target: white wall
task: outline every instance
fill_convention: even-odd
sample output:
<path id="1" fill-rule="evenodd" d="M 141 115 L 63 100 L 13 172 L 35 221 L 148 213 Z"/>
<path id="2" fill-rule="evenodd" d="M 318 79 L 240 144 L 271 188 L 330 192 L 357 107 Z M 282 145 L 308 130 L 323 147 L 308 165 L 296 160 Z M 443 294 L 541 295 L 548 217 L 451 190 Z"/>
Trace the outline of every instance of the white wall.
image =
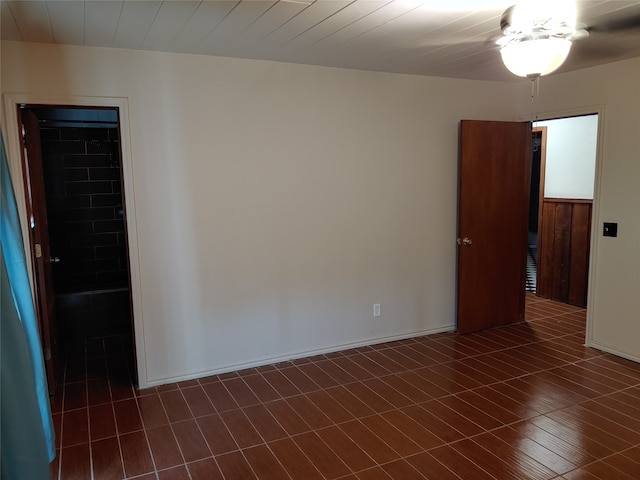
<path id="1" fill-rule="evenodd" d="M 2 92 L 61 98 L 80 96 L 124 97 L 128 99 L 134 203 L 139 251 L 140 311 L 136 313 L 138 352 L 142 383 L 157 384 L 346 346 L 454 328 L 455 316 L 455 257 L 458 121 L 463 118 L 506 120 L 515 118 L 514 85 L 367 72 L 246 60 L 81 47 L 60 47 L 5 42 L 2 47 Z M 382 318 L 372 318 L 372 304 L 382 304 Z"/>
<path id="2" fill-rule="evenodd" d="M 599 121 L 600 140 L 594 218 L 592 229 L 591 257 L 588 304 L 589 312 L 587 342 L 591 345 L 635 360 L 640 361 L 640 213 L 640 103 L 640 58 L 588 69 L 544 77 L 539 102 L 540 118 L 549 118 L 601 110 Z M 523 81 L 518 94 L 519 111 L 524 117 L 530 108 L 529 82 Z M 618 222 L 618 238 L 602 237 L 602 222 Z"/>
<path id="3" fill-rule="evenodd" d="M 597 115 L 582 116 L 535 122 L 534 127 L 547 127 L 546 164 L 544 195 L 549 198 L 584 199 L 593 199 L 594 187 L 598 124 L 598 119 Z"/>

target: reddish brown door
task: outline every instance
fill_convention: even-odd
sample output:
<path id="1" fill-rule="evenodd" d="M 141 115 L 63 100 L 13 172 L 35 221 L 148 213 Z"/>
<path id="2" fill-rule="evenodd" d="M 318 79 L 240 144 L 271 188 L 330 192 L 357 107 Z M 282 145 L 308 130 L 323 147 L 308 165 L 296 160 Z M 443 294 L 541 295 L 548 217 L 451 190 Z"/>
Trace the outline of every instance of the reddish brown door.
<path id="1" fill-rule="evenodd" d="M 28 216 L 31 220 L 30 241 L 35 286 L 36 310 L 38 316 L 49 390 L 53 395 L 57 382 L 59 367 L 59 361 L 57 337 L 57 326 L 55 314 L 55 301 L 52 272 L 52 260 L 49 241 L 43 168 L 41 150 L 40 133 L 38 120 L 34 113 L 26 109 L 20 109 L 21 122 L 24 128 L 24 155 L 23 162 Z"/>
<path id="2" fill-rule="evenodd" d="M 531 128 L 529 123 L 478 121 L 462 121 L 460 131 L 460 150 L 458 224 L 459 245 L 458 250 L 457 329 L 459 333 L 467 333 L 520 321 L 524 318 L 524 305 L 529 191 L 531 156 Z"/>

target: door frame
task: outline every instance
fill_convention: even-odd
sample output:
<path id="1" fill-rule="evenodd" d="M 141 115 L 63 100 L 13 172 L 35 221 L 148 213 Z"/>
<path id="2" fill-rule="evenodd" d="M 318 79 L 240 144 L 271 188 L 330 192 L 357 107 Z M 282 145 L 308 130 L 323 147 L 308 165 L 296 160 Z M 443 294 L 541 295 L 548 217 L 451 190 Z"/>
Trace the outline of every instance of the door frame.
<path id="1" fill-rule="evenodd" d="M 71 96 L 57 97 L 15 93 L 3 93 L 5 141 L 9 163 L 9 167 L 21 221 L 22 236 L 26 240 L 30 239 L 29 230 L 22 164 L 22 153 L 21 126 L 19 122 L 18 107 L 23 104 L 48 106 L 91 107 L 103 108 L 109 107 L 118 109 L 119 117 L 122 178 L 125 208 L 127 213 L 126 217 L 127 237 L 129 248 L 129 260 L 133 325 L 138 387 L 142 389 L 148 387 L 144 337 L 144 324 L 141 291 L 141 283 L 138 241 L 133 168 L 131 150 L 129 104 L 127 97 L 105 97 Z M 25 253 L 30 280 L 34 292 L 33 264 L 30 252 L 32 246 L 25 240 Z"/>
<path id="2" fill-rule="evenodd" d="M 585 345 L 589 347 L 594 346 L 593 337 L 593 315 L 596 298 L 595 292 L 598 287 L 596 283 L 598 264 L 598 253 L 601 236 L 597 233 L 601 232 L 598 227 L 603 220 L 601 214 L 602 169 L 604 145 L 605 108 L 604 104 L 593 105 L 567 109 L 538 112 L 532 121 L 531 115 L 523 115 L 518 118 L 523 121 L 531 121 L 533 129 L 536 122 L 571 117 L 598 114 L 598 124 L 596 144 L 595 178 L 594 183 L 594 195 L 592 207 L 589 260 L 589 267 L 587 294 Z"/>
<path id="3" fill-rule="evenodd" d="M 547 132 L 547 127 L 532 127 L 532 135 L 539 132 L 541 133 L 541 147 L 540 167 L 538 191 L 539 191 L 538 202 L 538 217 L 537 221 L 538 235 L 540 230 L 540 226 L 542 225 L 544 197 L 544 192 L 546 169 L 546 154 Z M 537 294 L 537 287 L 540 283 L 540 265 L 541 251 L 539 237 L 539 235 L 536 247 L 536 266 L 537 264 L 536 273 L 536 296 Z"/>

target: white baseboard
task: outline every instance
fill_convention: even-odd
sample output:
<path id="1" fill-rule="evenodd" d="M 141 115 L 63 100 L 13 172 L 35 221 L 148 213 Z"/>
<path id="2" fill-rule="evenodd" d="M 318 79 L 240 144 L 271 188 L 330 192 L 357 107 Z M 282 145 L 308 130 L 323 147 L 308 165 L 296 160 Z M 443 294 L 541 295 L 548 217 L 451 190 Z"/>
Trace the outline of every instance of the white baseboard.
<path id="1" fill-rule="evenodd" d="M 176 375 L 168 377 L 152 379 L 148 379 L 148 388 L 170 383 L 185 381 L 220 374 L 277 363 L 350 349 L 370 345 L 384 343 L 446 332 L 450 332 L 455 330 L 455 325 L 449 326 L 415 332 L 376 338 L 355 342 L 331 346 L 312 350 L 296 352 L 278 356 L 267 357 L 244 363 L 230 364 L 222 367 L 209 369 L 201 371 Z"/>
<path id="2" fill-rule="evenodd" d="M 640 358 L 639 356 L 628 353 L 607 345 L 603 345 L 596 342 L 587 342 L 586 347 L 592 348 L 600 350 L 606 353 L 609 353 L 634 362 L 640 363 Z"/>

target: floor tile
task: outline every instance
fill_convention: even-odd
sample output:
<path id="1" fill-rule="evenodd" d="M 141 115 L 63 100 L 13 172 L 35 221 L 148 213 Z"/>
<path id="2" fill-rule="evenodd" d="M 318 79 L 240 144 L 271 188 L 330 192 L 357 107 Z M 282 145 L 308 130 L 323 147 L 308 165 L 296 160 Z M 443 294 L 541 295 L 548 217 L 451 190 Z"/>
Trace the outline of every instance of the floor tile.
<path id="1" fill-rule="evenodd" d="M 334 399 L 324 390 L 321 391 L 313 392 L 306 395 L 307 398 L 328 418 L 335 423 L 341 423 L 352 419 L 355 417 L 349 411 Z"/>
<path id="2" fill-rule="evenodd" d="M 353 394 L 348 389 L 349 385 L 341 386 L 334 387 L 324 390 L 329 396 L 343 407 L 356 418 L 358 418 L 374 414 L 374 410 L 370 407 L 362 400 Z"/>
<path id="3" fill-rule="evenodd" d="M 327 478 L 337 478 L 352 473 L 346 465 L 330 447 L 314 432 L 310 432 L 294 437 L 293 439 L 297 445 L 311 461 L 316 468 Z"/>
<path id="4" fill-rule="evenodd" d="M 286 437 L 287 433 L 271 414 L 264 405 L 260 404 L 244 408 L 243 411 L 248 420 L 265 442 L 271 442 Z"/>
<path id="5" fill-rule="evenodd" d="M 443 444 L 445 442 L 435 434 L 423 426 L 401 410 L 395 410 L 381 415 L 387 422 L 394 426 L 410 438 L 425 450 L 427 450 Z"/>
<path id="6" fill-rule="evenodd" d="M 117 437 L 112 437 L 106 439 L 95 441 L 91 443 L 91 451 L 93 471 L 94 478 L 102 480 L 121 480 L 124 474 L 119 443 Z"/>
<path id="7" fill-rule="evenodd" d="M 155 471 L 155 468 L 144 431 L 138 431 L 118 436 L 120 441 L 125 474 L 126 476 L 131 477 L 136 476 Z"/>
<path id="8" fill-rule="evenodd" d="M 316 364 L 320 369 L 330 377 L 335 380 L 337 385 L 340 385 L 352 382 L 356 380 L 353 376 L 346 371 L 335 363 L 329 359 L 318 361 Z"/>
<path id="9" fill-rule="evenodd" d="M 280 371 L 300 392 L 305 393 L 311 392 L 320 389 L 318 385 L 302 371 L 296 366 L 292 366 L 292 367 L 280 370 Z"/>
<path id="10" fill-rule="evenodd" d="M 88 405 L 98 405 L 111 402 L 111 396 L 110 385 L 108 379 L 104 378 L 96 378 L 87 382 L 88 394 Z"/>
<path id="11" fill-rule="evenodd" d="M 593 453 L 588 453 L 584 447 L 584 443 L 579 435 L 571 435 L 565 440 L 561 437 L 565 435 L 565 431 L 559 429 L 551 424 L 542 423 L 547 429 L 542 428 L 531 421 L 523 422 L 504 428 L 513 429 L 516 433 L 516 438 L 521 439 L 526 442 L 530 440 L 544 447 L 579 467 L 594 461 L 598 457 Z M 506 432 L 506 438 L 511 438 Z M 503 428 L 497 431 L 503 431 Z"/>
<path id="12" fill-rule="evenodd" d="M 145 428 L 153 428 L 158 426 L 165 425 L 169 423 L 165 410 L 159 395 L 155 393 L 150 395 L 141 396 L 137 398 L 137 401 Z"/>
<path id="13" fill-rule="evenodd" d="M 239 408 L 239 406 L 228 391 L 222 381 L 217 380 L 212 382 L 203 384 L 203 389 L 217 411 L 222 412 Z"/>
<path id="14" fill-rule="evenodd" d="M 117 432 L 113 409 L 113 405 L 110 403 L 103 404 L 89 407 L 90 439 L 93 441 L 109 437 L 115 436 Z"/>
<path id="15" fill-rule="evenodd" d="M 398 454 L 387 444 L 381 438 L 374 434 L 359 421 L 352 421 L 340 425 L 340 429 L 378 464 L 386 463 L 394 460 L 398 458 Z"/>
<path id="16" fill-rule="evenodd" d="M 186 466 L 182 465 L 165 470 L 158 471 L 158 480 L 191 480 L 188 472 Z"/>
<path id="17" fill-rule="evenodd" d="M 86 480 L 91 480 L 92 476 L 91 470 L 90 453 L 90 448 L 88 443 L 62 448 L 60 461 L 61 465 L 60 470 L 61 479 Z"/>
<path id="18" fill-rule="evenodd" d="M 579 467 L 579 465 L 563 457 L 558 453 L 543 445 L 521 435 L 517 431 L 510 427 L 504 427 L 479 436 L 472 439 L 484 447 L 491 446 L 492 453 L 500 456 L 507 450 L 507 446 L 513 446 L 522 454 L 534 460 L 541 465 L 558 475 L 566 473 Z"/>
<path id="19" fill-rule="evenodd" d="M 61 446 L 63 447 L 71 446 L 83 443 L 88 443 L 89 439 L 88 420 L 88 409 L 80 409 L 62 413 L 62 430 L 63 434 L 61 440 Z"/>
<path id="20" fill-rule="evenodd" d="M 369 351 L 363 353 L 355 354 L 349 357 L 351 361 L 356 363 L 360 367 L 368 372 L 372 378 L 390 374 L 396 371 L 403 371 L 406 370 L 399 365 L 394 364 L 396 368 L 385 368 L 384 363 L 394 363 L 382 353 L 378 351 Z"/>
<path id="21" fill-rule="evenodd" d="M 83 382 L 74 383 L 65 385 L 64 405 L 63 407 L 65 411 L 73 410 L 75 409 L 87 407 L 87 383 L 83 381 Z"/>
<path id="22" fill-rule="evenodd" d="M 239 378 L 234 378 L 223 381 L 223 383 L 240 408 L 260 403 L 259 399 L 247 385 L 242 378 L 238 377 Z"/>
<path id="23" fill-rule="evenodd" d="M 302 392 L 288 379 L 284 376 L 282 372 L 278 371 L 270 371 L 262 373 L 263 377 L 267 380 L 273 389 L 282 397 L 286 397 L 291 396 L 298 395 Z"/>
<path id="24" fill-rule="evenodd" d="M 193 416 L 198 417 L 212 414 L 216 412 L 214 407 L 203 389 L 200 385 L 198 385 L 180 389 Z"/>
<path id="25" fill-rule="evenodd" d="M 343 387 L 352 395 L 361 401 L 375 413 L 380 413 L 397 408 L 382 396 L 375 392 L 362 382 L 355 382 Z"/>
<path id="26" fill-rule="evenodd" d="M 242 453 L 238 452 L 233 452 L 217 457 L 217 461 L 225 480 L 258 480 L 258 477 L 254 473 L 249 464 Z"/>
<path id="27" fill-rule="evenodd" d="M 216 455 L 227 453 L 237 450 L 239 447 L 227 429 L 223 421 L 218 414 L 202 417 L 201 417 L 196 420 L 205 439 L 212 453 Z"/>
<path id="28" fill-rule="evenodd" d="M 369 378 L 373 378 L 375 376 L 370 372 L 362 367 L 352 360 L 347 356 L 342 356 L 331 359 L 333 363 L 353 377 L 354 381 L 359 380 L 361 381 Z"/>
<path id="29" fill-rule="evenodd" d="M 425 452 L 408 457 L 405 460 L 426 478 L 430 480 L 458 480 L 462 477 L 459 477 L 441 463 L 436 460 L 433 456 L 426 452 Z"/>
<path id="30" fill-rule="evenodd" d="M 253 374 L 243 377 L 244 381 L 261 402 L 265 402 L 275 400 L 281 398 L 280 394 L 279 394 L 261 374 Z"/>
<path id="31" fill-rule="evenodd" d="M 165 425 L 158 427 L 150 428 L 146 429 L 147 437 L 155 465 L 156 469 L 164 469 L 178 465 L 183 464 L 184 460 L 174 435 L 173 431 L 169 425 Z"/>
<path id="32" fill-rule="evenodd" d="M 264 405 L 287 433 L 290 435 L 294 435 L 309 431 L 311 429 L 308 425 L 289 405 L 285 400 L 277 400 L 279 401 L 269 402 Z"/>
<path id="33" fill-rule="evenodd" d="M 240 448 L 245 448 L 265 442 L 259 433 L 241 409 L 232 411 L 224 412 L 220 414 L 221 419 L 222 419 L 231 435 Z"/>
<path id="34" fill-rule="evenodd" d="M 495 478 L 487 472 L 466 457 L 459 451 L 450 446 L 446 445 L 429 451 L 431 455 L 449 470 L 456 474 L 462 479 L 487 480 L 495 480 Z"/>
<path id="35" fill-rule="evenodd" d="M 364 381 L 361 383 L 382 398 L 394 408 L 401 408 L 409 405 L 413 402 L 407 397 L 380 378 L 373 378 Z M 386 376 L 382 378 L 389 378 Z"/>
<path id="36" fill-rule="evenodd" d="M 376 465 L 376 463 L 361 447 L 356 440 L 351 437 L 336 426 L 333 426 L 316 431 L 317 434 L 324 442 L 342 461 L 352 471 L 357 471 L 367 469 Z"/>
<path id="37" fill-rule="evenodd" d="M 261 445 L 245 449 L 243 453 L 249 464 L 252 468 L 258 479 L 263 480 L 286 480 L 290 478 L 280 463 L 271 451 L 266 445 Z"/>
<path id="38" fill-rule="evenodd" d="M 424 476 L 417 470 L 406 460 L 397 460 L 392 462 L 382 465 L 382 470 L 394 480 L 425 480 L 426 477 Z"/>
<path id="39" fill-rule="evenodd" d="M 456 410 L 449 407 L 439 400 L 432 400 L 416 406 L 408 407 L 401 410 L 446 442 L 453 442 L 461 439 L 467 436 L 475 435 L 482 432 L 483 428 Z"/>
<path id="40" fill-rule="evenodd" d="M 117 401 L 113 403 L 113 406 L 115 414 L 117 428 L 119 434 L 131 432 L 144 429 L 138 408 L 137 400 L 133 399 L 129 399 L 127 400 Z"/>
<path id="41" fill-rule="evenodd" d="M 171 426 L 181 451 L 186 462 L 191 462 L 209 457 L 212 453 L 205 440 L 196 421 L 192 419 L 186 421 L 173 423 Z"/>
<path id="42" fill-rule="evenodd" d="M 634 461 L 630 456 L 626 456 L 629 451 L 622 453 L 613 455 L 602 460 L 604 463 L 634 478 L 640 478 L 640 457 L 636 457 L 638 461 Z"/>
<path id="43" fill-rule="evenodd" d="M 423 450 L 418 444 L 390 423 L 380 416 L 370 416 L 360 420 L 363 425 L 374 435 L 385 442 L 399 457 L 406 457 L 418 453 Z"/>
<path id="44" fill-rule="evenodd" d="M 405 397 L 409 399 L 411 404 L 416 403 L 420 403 L 432 399 L 432 395 L 414 385 L 422 380 L 415 372 L 406 372 L 408 373 L 397 375 L 389 375 L 382 377 L 379 379 Z M 444 394 L 448 394 L 444 390 L 440 389 L 438 390 Z M 372 381 L 376 379 L 371 379 L 368 381 Z"/>
<path id="45" fill-rule="evenodd" d="M 376 467 L 366 470 L 357 473 L 357 480 L 393 480 L 381 467 L 376 466 Z"/>
<path id="46" fill-rule="evenodd" d="M 291 438 L 286 438 L 281 440 L 276 441 L 269 444 L 270 449 L 278 459 L 293 480 L 297 479 L 312 480 L 322 480 L 323 478 L 319 471 Z"/>
<path id="47" fill-rule="evenodd" d="M 305 395 L 300 395 L 298 396 L 290 397 L 286 399 L 287 403 L 311 429 L 318 429 L 326 427 L 334 423 Z"/>
<path id="48" fill-rule="evenodd" d="M 224 480 L 219 468 L 218 464 L 214 458 L 209 458 L 200 460 L 186 464 L 192 480 Z"/>
<path id="49" fill-rule="evenodd" d="M 170 422 L 177 422 L 189 419 L 193 417 L 193 415 L 183 395 L 181 390 L 172 390 L 170 391 L 164 391 L 159 393 L 159 396 L 163 405 L 168 418 Z"/>

